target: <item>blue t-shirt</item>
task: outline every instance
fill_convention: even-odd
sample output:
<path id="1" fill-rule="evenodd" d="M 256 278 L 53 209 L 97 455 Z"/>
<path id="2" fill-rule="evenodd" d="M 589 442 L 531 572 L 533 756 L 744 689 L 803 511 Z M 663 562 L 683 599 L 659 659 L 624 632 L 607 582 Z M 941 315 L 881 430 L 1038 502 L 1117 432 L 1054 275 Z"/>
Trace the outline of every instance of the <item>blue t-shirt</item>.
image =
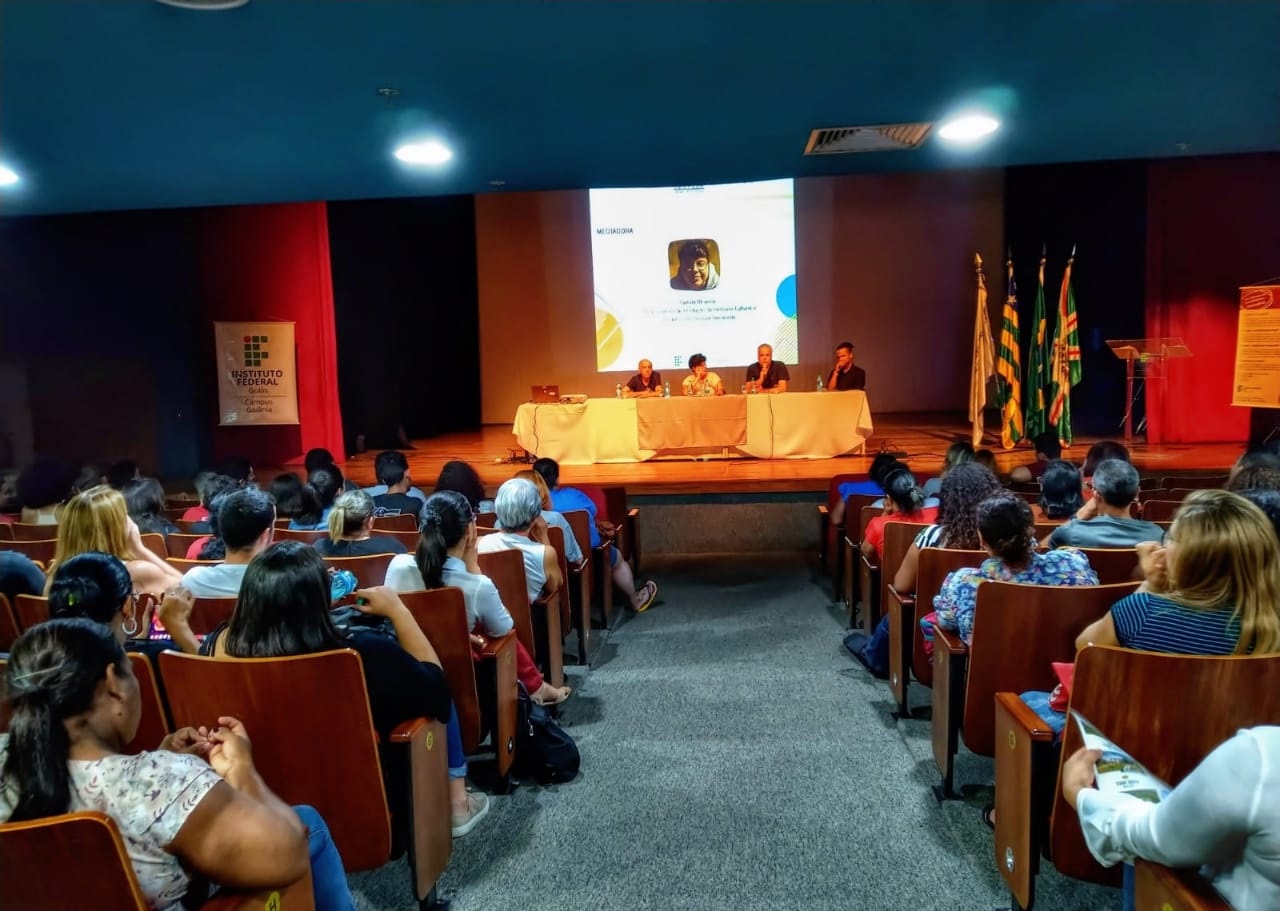
<path id="1" fill-rule="evenodd" d="M 325 531 L 328 527 L 328 520 L 332 507 L 323 510 L 319 522 L 313 525 L 309 524 L 300 524 L 297 519 L 290 520 L 289 530 L 312 531 Z"/>
<path id="2" fill-rule="evenodd" d="M 837 488 L 839 499 L 842 501 L 852 495 L 868 495 L 880 497 L 884 495 L 883 489 L 873 481 L 869 480 L 841 483 Z"/>
<path id="3" fill-rule="evenodd" d="M 599 547 L 600 537 L 596 524 L 597 511 L 595 503 L 583 491 L 570 487 L 557 487 L 551 491 L 551 498 L 553 510 L 562 514 L 570 511 L 581 510 L 587 511 L 589 515 L 589 531 L 591 548 Z"/>
<path id="4" fill-rule="evenodd" d="M 1233 653 L 1240 634 L 1239 618 L 1233 617 L 1234 606 L 1226 606 L 1210 610 L 1200 610 L 1188 608 L 1158 594 L 1138 592 L 1124 598 L 1111 607 L 1111 613 L 1118 640 L 1122 646 L 1138 650 L 1198 655 L 1223 655 Z"/>

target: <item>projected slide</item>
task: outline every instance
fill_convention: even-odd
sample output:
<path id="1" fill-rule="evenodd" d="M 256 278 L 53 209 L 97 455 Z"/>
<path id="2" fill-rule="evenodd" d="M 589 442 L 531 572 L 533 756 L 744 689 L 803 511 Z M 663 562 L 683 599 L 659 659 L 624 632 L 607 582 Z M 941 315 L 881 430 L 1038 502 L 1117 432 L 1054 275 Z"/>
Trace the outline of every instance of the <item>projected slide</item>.
<path id="1" fill-rule="evenodd" d="M 688 187 L 590 190 L 590 199 L 598 371 L 633 369 L 645 357 L 670 380 L 682 378 L 690 354 L 703 352 L 711 369 L 754 363 L 758 344 L 771 343 L 776 359 L 793 366 L 799 357 L 796 306 L 793 180 Z"/>

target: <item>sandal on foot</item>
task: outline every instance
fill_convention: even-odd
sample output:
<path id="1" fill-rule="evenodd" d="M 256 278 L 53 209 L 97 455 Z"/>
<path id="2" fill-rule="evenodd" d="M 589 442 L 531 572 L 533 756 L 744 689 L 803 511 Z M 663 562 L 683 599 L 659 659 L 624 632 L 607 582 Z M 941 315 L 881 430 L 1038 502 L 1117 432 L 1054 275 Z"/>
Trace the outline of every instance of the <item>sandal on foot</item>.
<path id="1" fill-rule="evenodd" d="M 981 809 L 983 823 L 991 830 L 995 831 L 995 822 L 994 818 L 995 804 L 989 804 Z"/>
<path id="2" fill-rule="evenodd" d="M 647 595 L 636 609 L 637 614 L 647 611 L 652 605 L 656 599 L 658 591 L 656 583 L 651 580 L 645 583 L 645 589 Z"/>
<path id="3" fill-rule="evenodd" d="M 573 687 L 563 687 L 558 689 L 563 690 L 557 699 L 539 701 L 539 704 L 545 707 L 557 706 L 563 704 L 572 695 Z"/>

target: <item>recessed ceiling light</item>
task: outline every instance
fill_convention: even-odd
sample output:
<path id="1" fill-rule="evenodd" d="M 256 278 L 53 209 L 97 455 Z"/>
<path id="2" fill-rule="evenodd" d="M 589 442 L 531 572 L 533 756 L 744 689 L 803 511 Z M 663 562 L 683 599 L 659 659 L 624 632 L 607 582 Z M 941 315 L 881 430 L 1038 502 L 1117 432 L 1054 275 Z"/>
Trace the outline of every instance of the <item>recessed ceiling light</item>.
<path id="1" fill-rule="evenodd" d="M 394 153 L 395 157 L 402 162 L 413 165 L 436 166 L 446 163 L 454 156 L 452 150 L 442 142 L 433 139 L 403 144 L 397 148 Z"/>
<path id="2" fill-rule="evenodd" d="M 18 183 L 20 179 L 18 174 L 10 168 L 4 165 L 0 164 L 0 187 L 4 187 L 11 186 Z"/>
<path id="3" fill-rule="evenodd" d="M 157 0 L 158 3 L 184 9 L 200 11 L 221 11 L 233 9 L 247 4 L 250 0 Z"/>
<path id="4" fill-rule="evenodd" d="M 945 140 L 958 143 L 971 143 L 991 134 L 1000 127 L 1000 122 L 989 115 L 985 114 L 972 113 L 953 118 L 943 123 L 938 130 L 939 137 Z"/>

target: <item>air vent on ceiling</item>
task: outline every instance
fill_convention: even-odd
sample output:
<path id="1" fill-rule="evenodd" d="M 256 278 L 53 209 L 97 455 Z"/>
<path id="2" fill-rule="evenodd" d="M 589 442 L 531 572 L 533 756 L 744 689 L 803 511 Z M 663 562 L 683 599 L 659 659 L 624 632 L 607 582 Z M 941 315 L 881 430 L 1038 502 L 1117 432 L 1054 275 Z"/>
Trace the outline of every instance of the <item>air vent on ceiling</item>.
<path id="1" fill-rule="evenodd" d="M 929 134 L 933 125 L 930 121 L 918 123 L 826 128 L 812 130 L 805 151 L 805 155 L 846 154 L 850 153 L 904 150 L 918 147 Z"/>

